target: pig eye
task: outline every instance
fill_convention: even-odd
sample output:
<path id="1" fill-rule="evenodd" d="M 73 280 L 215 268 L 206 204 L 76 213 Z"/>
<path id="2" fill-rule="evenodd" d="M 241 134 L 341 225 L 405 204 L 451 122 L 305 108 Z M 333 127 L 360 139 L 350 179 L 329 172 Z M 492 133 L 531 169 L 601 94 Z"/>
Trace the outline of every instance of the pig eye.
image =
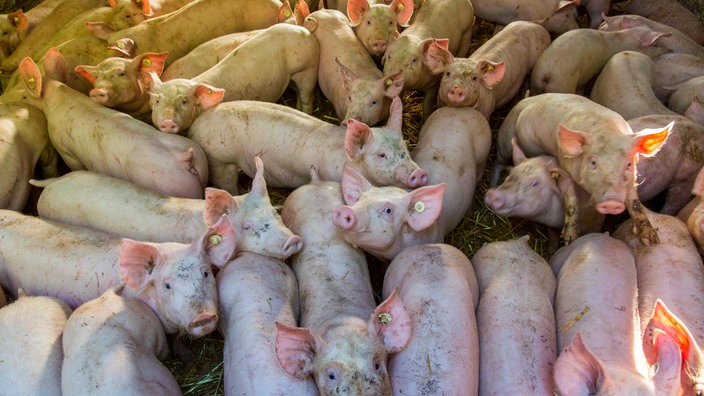
<path id="1" fill-rule="evenodd" d="M 170 283 L 167 282 L 165 283 L 164 284 L 165 289 L 170 290 L 171 288 L 171 287 Z"/>
<path id="2" fill-rule="evenodd" d="M 185 99 L 182 100 L 182 105 L 184 105 L 184 106 L 188 104 L 188 101 Z"/>
<path id="3" fill-rule="evenodd" d="M 445 74 L 445 76 L 450 77 L 451 76 L 451 72 L 447 71 Z"/>
<path id="4" fill-rule="evenodd" d="M 392 209 L 389 207 L 385 207 L 382 211 L 383 214 L 390 215 L 392 213 Z"/>
<path id="5" fill-rule="evenodd" d="M 591 158 L 593 159 L 590 159 L 589 164 L 590 169 L 596 169 L 597 167 L 597 162 L 595 158 Z"/>
<path id="6" fill-rule="evenodd" d="M 377 102 L 375 99 L 373 102 L 372 100 L 372 105 L 376 105 L 377 103 Z"/>
<path id="7" fill-rule="evenodd" d="M 210 273 L 210 271 L 204 271 L 203 274 L 204 278 L 208 279 L 207 278 L 209 277 Z"/>
<path id="8" fill-rule="evenodd" d="M 477 80 L 477 76 L 472 76 L 471 80 L 474 81 L 476 81 Z"/>
<path id="9" fill-rule="evenodd" d="M 367 25 L 371 26 L 371 20 L 368 20 L 367 23 Z"/>
<path id="10" fill-rule="evenodd" d="M 633 163 L 629 162 L 626 167 L 627 170 L 631 170 L 632 168 L 632 164 Z"/>
<path id="11" fill-rule="evenodd" d="M 378 157 L 384 159 L 386 158 L 386 154 L 384 153 L 379 153 Z"/>

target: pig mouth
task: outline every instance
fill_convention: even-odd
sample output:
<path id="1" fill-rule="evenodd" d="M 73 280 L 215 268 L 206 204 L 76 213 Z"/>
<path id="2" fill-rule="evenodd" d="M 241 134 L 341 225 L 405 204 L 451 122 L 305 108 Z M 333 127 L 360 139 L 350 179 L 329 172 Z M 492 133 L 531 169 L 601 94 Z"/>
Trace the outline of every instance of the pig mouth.
<path id="1" fill-rule="evenodd" d="M 188 328 L 187 329 L 189 334 L 195 337 L 200 337 L 208 334 L 215 330 L 218 320 L 218 315 L 211 313 L 200 313 L 194 320 L 188 324 Z"/>

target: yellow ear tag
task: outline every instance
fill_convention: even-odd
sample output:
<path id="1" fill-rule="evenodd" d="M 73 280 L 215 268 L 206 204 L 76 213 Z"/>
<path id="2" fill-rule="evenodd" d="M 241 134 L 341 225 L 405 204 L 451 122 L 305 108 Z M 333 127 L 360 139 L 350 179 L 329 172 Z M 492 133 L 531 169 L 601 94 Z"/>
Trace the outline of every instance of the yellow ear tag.
<path id="1" fill-rule="evenodd" d="M 213 94 L 213 93 L 212 89 L 208 89 L 207 93 L 209 94 Z"/>
<path id="2" fill-rule="evenodd" d="M 20 21 L 19 17 L 15 16 L 14 15 L 13 20 L 14 24 L 17 25 L 18 25 Z"/>
<path id="3" fill-rule="evenodd" d="M 291 16 L 291 12 L 289 10 L 285 10 L 284 12 L 284 16 L 287 18 Z"/>
<path id="4" fill-rule="evenodd" d="M 222 238 L 221 235 L 217 234 L 214 234 L 209 237 L 209 242 L 214 245 L 217 245 L 221 243 L 222 242 Z"/>
<path id="5" fill-rule="evenodd" d="M 28 80 L 28 83 L 30 87 L 30 89 L 34 89 L 36 85 L 36 81 L 34 77 L 30 77 Z"/>
<path id="6" fill-rule="evenodd" d="M 557 180 L 558 178 L 559 180 L 559 173 L 556 171 L 552 171 L 551 176 L 553 178 Z"/>
<path id="7" fill-rule="evenodd" d="M 146 58 L 142 60 L 143 65 L 146 66 L 150 66 L 151 64 L 151 60 Z"/>
<path id="8" fill-rule="evenodd" d="M 117 43 L 117 47 L 121 49 L 124 49 L 125 47 L 125 46 L 124 42 L 118 41 Z"/>
<path id="9" fill-rule="evenodd" d="M 397 9 L 400 11 L 404 10 L 405 7 L 404 4 L 400 3 L 398 4 L 397 5 Z"/>
<path id="10" fill-rule="evenodd" d="M 384 312 L 384 313 L 379 314 L 377 318 L 378 322 L 382 325 L 387 325 L 393 320 L 391 315 L 388 313 Z"/>
<path id="11" fill-rule="evenodd" d="M 390 78 L 389 78 L 384 81 L 384 87 L 386 88 L 390 87 L 393 83 L 393 80 Z"/>
<path id="12" fill-rule="evenodd" d="M 425 206 L 424 202 L 420 201 L 416 201 L 415 205 L 414 203 L 414 208 L 416 212 L 421 213 L 425 210 Z"/>

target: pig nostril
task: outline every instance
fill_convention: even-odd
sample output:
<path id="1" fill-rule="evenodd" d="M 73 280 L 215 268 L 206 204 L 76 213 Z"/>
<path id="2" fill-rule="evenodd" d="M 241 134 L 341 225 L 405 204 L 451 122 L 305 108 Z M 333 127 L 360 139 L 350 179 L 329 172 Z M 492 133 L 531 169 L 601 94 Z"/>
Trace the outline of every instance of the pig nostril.
<path id="1" fill-rule="evenodd" d="M 217 314 L 211 313 L 200 313 L 194 320 L 188 324 L 188 330 L 192 335 L 197 336 L 202 336 L 207 334 L 214 330 L 218 320 Z"/>
<path id="2" fill-rule="evenodd" d="M 303 245 L 303 241 L 301 237 L 297 236 L 293 236 L 288 239 L 284 245 L 282 252 L 285 258 L 286 258 L 298 252 L 302 249 Z"/>

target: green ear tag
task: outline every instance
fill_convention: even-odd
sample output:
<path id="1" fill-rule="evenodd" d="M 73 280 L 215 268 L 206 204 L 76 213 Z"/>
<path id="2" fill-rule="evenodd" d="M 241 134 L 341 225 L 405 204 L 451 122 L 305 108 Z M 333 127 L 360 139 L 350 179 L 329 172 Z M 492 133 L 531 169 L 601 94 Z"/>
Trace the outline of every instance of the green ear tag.
<path id="1" fill-rule="evenodd" d="M 405 7 L 404 4 L 400 3 L 398 4 L 397 5 L 397 9 L 400 11 L 404 10 Z"/>
<path id="2" fill-rule="evenodd" d="M 393 80 L 390 78 L 389 78 L 384 81 L 384 87 L 386 88 L 390 87 L 393 83 Z"/>
<path id="3" fill-rule="evenodd" d="M 424 202 L 420 201 L 416 201 L 415 205 L 414 203 L 414 208 L 416 212 L 421 213 L 425 210 L 425 206 Z"/>
<path id="4" fill-rule="evenodd" d="M 289 10 L 285 10 L 284 12 L 284 16 L 287 18 L 291 16 L 291 12 Z"/>
<path id="5" fill-rule="evenodd" d="M 150 66 L 151 64 L 151 60 L 146 58 L 142 60 L 143 65 L 146 66 Z"/>
<path id="6" fill-rule="evenodd" d="M 217 234 L 214 234 L 209 237 L 209 242 L 214 245 L 217 245 L 221 243 L 222 242 L 222 238 L 221 235 Z"/>
<path id="7" fill-rule="evenodd" d="M 119 41 L 117 43 L 117 47 L 121 49 L 124 49 L 125 48 L 125 44 L 123 42 Z"/>
<path id="8" fill-rule="evenodd" d="M 18 25 L 20 21 L 19 17 L 15 16 L 13 18 L 13 23 L 16 25 Z"/>
<path id="9" fill-rule="evenodd" d="M 379 314 L 377 319 L 380 324 L 383 325 L 388 325 L 392 320 L 392 316 L 388 313 L 384 312 L 384 313 Z"/>

